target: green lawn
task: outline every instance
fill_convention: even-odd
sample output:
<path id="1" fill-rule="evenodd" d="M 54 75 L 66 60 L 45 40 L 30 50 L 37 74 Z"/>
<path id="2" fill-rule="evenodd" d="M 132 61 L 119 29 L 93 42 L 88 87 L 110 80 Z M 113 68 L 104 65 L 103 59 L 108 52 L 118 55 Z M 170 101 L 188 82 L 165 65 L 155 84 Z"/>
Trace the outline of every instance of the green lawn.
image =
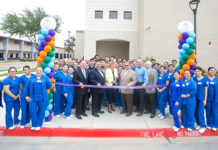
<path id="1" fill-rule="evenodd" d="M 23 70 L 19 71 L 18 70 L 17 74 L 24 74 Z M 4 76 L 8 76 L 8 73 L 3 73 L 5 74 L 1 74 L 0 77 Z M 30 68 L 32 69 L 29 71 L 34 72 L 36 71 L 36 68 Z"/>

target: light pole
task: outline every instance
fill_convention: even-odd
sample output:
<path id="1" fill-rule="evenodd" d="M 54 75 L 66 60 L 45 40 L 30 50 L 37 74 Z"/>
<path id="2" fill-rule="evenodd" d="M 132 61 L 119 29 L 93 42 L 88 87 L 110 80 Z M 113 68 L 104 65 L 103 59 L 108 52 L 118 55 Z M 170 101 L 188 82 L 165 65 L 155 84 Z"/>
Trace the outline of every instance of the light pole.
<path id="1" fill-rule="evenodd" d="M 196 36 L 195 37 L 196 50 L 195 48 L 196 51 L 196 56 L 197 54 L 197 24 L 196 26 L 197 22 L 197 18 L 196 18 L 198 6 L 200 2 L 200 0 L 192 0 L 189 2 L 189 6 L 192 11 L 193 11 L 194 17 L 194 32 Z M 197 58 L 196 61 L 197 63 Z"/>

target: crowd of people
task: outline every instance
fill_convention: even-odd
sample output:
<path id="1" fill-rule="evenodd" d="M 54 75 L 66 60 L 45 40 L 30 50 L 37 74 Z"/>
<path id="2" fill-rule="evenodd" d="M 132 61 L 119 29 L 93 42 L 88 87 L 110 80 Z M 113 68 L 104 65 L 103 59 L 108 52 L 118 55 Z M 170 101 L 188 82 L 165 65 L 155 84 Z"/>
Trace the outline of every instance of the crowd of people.
<path id="1" fill-rule="evenodd" d="M 32 124 L 31 130 L 40 130 L 45 116 L 46 102 L 48 98 L 47 89 L 53 88 L 54 97 L 53 98 L 53 113 L 55 117 L 63 117 L 67 119 L 71 119 L 75 110 L 75 117 L 80 120 L 89 115 L 85 112 L 91 110 L 91 114 L 95 117 L 99 117 L 106 112 L 103 111 L 102 106 L 107 107 L 107 113 L 112 114 L 113 111 L 117 111 L 121 108 L 120 114 L 125 114 L 126 118 L 136 113 L 137 118 L 145 114 L 150 114 L 150 118 L 154 118 L 157 114 L 161 120 L 166 118 L 165 108 L 169 105 L 169 112 L 173 117 L 174 123 L 173 130 L 178 132 L 180 128 L 185 128 L 189 131 L 196 129 L 202 134 L 207 128 L 215 132 L 218 127 L 218 77 L 216 77 L 216 71 L 215 67 L 208 67 L 208 76 L 203 76 L 203 71 L 201 67 L 196 67 L 194 75 L 189 70 L 185 70 L 183 79 L 180 79 L 180 73 L 177 67 L 177 61 L 173 59 L 171 64 L 165 61 L 162 66 L 154 59 L 146 61 L 139 58 L 133 60 L 117 59 L 113 56 L 101 60 L 97 54 L 95 57 L 87 61 L 82 58 L 65 60 L 60 58 L 54 65 L 54 84 L 49 80 L 47 76 L 43 75 L 43 68 L 39 66 L 36 69 L 36 74 L 30 73 L 30 66 L 23 66 L 24 74 L 20 77 L 16 77 L 16 68 L 10 67 L 8 71 L 9 75 L 1 84 L 0 89 L 4 89 L 4 99 L 6 110 L 6 128 L 13 130 L 16 124 L 20 124 L 20 128 L 24 128 L 29 125 L 31 119 Z M 18 118 L 21 106 L 21 122 Z M 141 86 L 137 89 L 130 88 L 134 86 Z M 96 85 L 90 88 L 85 85 Z M 11 113 L 14 108 L 14 113 L 13 118 Z M 117 86 L 121 86 L 126 88 L 117 88 Z M 75 87 L 72 84 L 80 85 Z M 181 111 L 181 120 L 179 113 Z M 153 87 L 147 87 L 148 85 Z"/>

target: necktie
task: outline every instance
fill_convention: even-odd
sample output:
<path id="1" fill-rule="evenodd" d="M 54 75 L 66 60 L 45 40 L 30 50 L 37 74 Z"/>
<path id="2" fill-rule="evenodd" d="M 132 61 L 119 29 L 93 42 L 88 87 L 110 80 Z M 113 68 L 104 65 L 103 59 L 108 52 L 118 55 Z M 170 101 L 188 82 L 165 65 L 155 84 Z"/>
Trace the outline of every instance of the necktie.
<path id="1" fill-rule="evenodd" d="M 86 74 L 85 69 L 82 69 L 83 74 L 86 80 Z"/>

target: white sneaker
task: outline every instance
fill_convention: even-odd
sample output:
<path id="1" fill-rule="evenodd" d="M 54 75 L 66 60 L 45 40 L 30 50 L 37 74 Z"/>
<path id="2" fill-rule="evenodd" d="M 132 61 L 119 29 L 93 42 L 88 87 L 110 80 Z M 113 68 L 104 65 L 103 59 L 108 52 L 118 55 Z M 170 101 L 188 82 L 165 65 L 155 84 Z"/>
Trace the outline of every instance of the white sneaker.
<path id="1" fill-rule="evenodd" d="M 195 129 L 198 130 L 201 128 L 198 124 L 196 127 L 195 125 Z"/>
<path id="2" fill-rule="evenodd" d="M 28 123 L 27 122 L 26 127 L 30 127 L 30 123 Z"/>
<path id="3" fill-rule="evenodd" d="M 201 134 L 205 132 L 206 128 L 200 128 L 199 133 Z"/>
<path id="4" fill-rule="evenodd" d="M 217 129 L 213 127 L 212 130 L 212 131 L 216 132 Z"/>
<path id="5" fill-rule="evenodd" d="M 31 127 L 31 130 L 35 130 L 35 127 Z"/>
<path id="6" fill-rule="evenodd" d="M 161 115 L 160 118 L 161 120 L 165 119 L 165 116 Z"/>
<path id="7" fill-rule="evenodd" d="M 36 127 L 35 130 L 38 131 L 42 128 L 39 127 Z"/>
<path id="8" fill-rule="evenodd" d="M 212 128 L 213 127 L 207 126 L 207 129 L 211 130 Z"/>
<path id="9" fill-rule="evenodd" d="M 178 130 L 180 129 L 175 126 L 173 126 L 172 129 L 176 132 L 180 131 Z"/>
<path id="10" fill-rule="evenodd" d="M 159 114 L 158 113 L 158 117 L 161 117 L 163 115 Z"/>
<path id="11" fill-rule="evenodd" d="M 26 127 L 24 125 L 20 125 L 20 128 L 23 129 Z"/>
<path id="12" fill-rule="evenodd" d="M 7 129 L 11 130 L 14 130 L 15 128 L 15 126 L 11 126 L 11 127 Z"/>
<path id="13" fill-rule="evenodd" d="M 75 117 L 73 116 L 75 115 L 70 115 L 71 118 Z"/>
<path id="14" fill-rule="evenodd" d="M 181 126 L 182 130 L 184 127 L 182 124 Z"/>
<path id="15" fill-rule="evenodd" d="M 61 117 L 59 116 L 61 115 L 56 115 L 57 118 Z"/>
<path id="16" fill-rule="evenodd" d="M 67 120 L 70 120 L 72 118 L 70 117 L 66 117 Z"/>
<path id="17" fill-rule="evenodd" d="M 15 127 L 19 127 L 19 122 L 18 124 L 14 124 Z"/>
<path id="18" fill-rule="evenodd" d="M 186 129 L 189 131 L 193 131 L 193 129 L 189 128 Z"/>

